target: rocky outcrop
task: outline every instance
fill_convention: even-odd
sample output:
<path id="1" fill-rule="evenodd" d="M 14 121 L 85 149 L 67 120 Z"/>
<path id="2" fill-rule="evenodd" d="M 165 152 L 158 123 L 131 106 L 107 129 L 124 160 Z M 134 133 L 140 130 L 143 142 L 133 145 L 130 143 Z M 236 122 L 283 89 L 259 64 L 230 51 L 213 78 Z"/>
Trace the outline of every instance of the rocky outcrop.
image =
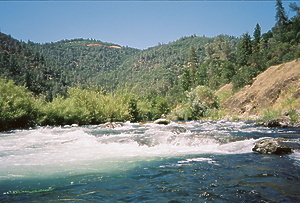
<path id="1" fill-rule="evenodd" d="M 282 139 L 276 138 L 278 139 L 272 138 L 268 138 L 270 139 L 265 139 L 258 142 L 257 142 L 252 150 L 252 151 L 263 154 L 273 154 L 280 155 L 292 153 L 292 147 L 288 145 L 290 145 L 290 144 Z M 298 143 L 293 143 L 296 144 Z"/>

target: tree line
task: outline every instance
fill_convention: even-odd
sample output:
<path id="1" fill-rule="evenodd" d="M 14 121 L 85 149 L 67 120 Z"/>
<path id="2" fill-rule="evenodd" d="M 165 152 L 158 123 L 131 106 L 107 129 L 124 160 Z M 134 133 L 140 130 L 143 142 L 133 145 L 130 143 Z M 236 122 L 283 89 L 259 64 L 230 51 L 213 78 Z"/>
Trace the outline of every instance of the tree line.
<path id="1" fill-rule="evenodd" d="M 299 7 L 294 3 L 290 4 L 290 8 L 297 14 L 289 20 L 281 0 L 277 0 L 276 5 L 276 24 L 271 30 L 266 33 L 262 34 L 260 25 L 257 23 L 254 29 L 252 37 L 249 33 L 245 33 L 237 40 L 234 39 L 230 40 L 222 35 L 215 37 L 213 42 L 204 45 L 206 56 L 205 60 L 199 61 L 195 47 L 191 47 L 188 66 L 183 71 L 181 82 L 184 90 L 188 90 L 199 85 L 206 85 L 213 89 L 217 89 L 226 84 L 232 82 L 233 87 L 236 91 L 246 85 L 252 84 L 254 78 L 268 67 L 293 60 L 300 57 L 300 16 Z"/>

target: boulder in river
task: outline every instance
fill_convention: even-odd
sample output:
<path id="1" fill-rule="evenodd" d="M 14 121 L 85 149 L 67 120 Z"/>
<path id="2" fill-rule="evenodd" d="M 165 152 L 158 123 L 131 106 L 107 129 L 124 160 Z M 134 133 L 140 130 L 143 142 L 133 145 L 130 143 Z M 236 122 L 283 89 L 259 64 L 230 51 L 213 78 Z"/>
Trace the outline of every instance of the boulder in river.
<path id="1" fill-rule="evenodd" d="M 281 139 L 269 138 L 267 139 L 262 140 L 258 142 L 257 142 L 252 150 L 252 151 L 263 154 L 273 154 L 280 155 L 292 153 L 292 149 L 289 145 L 288 147 L 288 142 L 283 142 L 283 140 Z"/>
<path id="2" fill-rule="evenodd" d="M 263 123 L 265 127 L 290 127 L 292 126 L 291 119 L 287 116 L 283 116 L 283 117 L 272 119 L 270 119 L 266 121 Z"/>

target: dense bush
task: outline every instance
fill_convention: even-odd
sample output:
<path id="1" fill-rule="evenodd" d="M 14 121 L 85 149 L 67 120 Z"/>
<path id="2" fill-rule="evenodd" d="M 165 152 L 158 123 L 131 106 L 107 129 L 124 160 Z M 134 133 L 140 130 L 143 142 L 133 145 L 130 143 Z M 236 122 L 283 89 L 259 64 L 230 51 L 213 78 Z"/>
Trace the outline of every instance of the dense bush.
<path id="1" fill-rule="evenodd" d="M 63 125 L 76 123 L 77 124 L 97 124 L 110 121 L 124 121 L 130 119 L 129 108 L 128 103 L 121 97 L 117 97 L 112 94 L 105 94 L 100 91 L 84 89 L 78 88 L 69 88 L 67 98 L 58 97 L 54 99 L 51 103 L 46 104 L 43 111 L 45 115 L 42 124 L 46 125 Z"/>
<path id="2" fill-rule="evenodd" d="M 75 101 L 73 98 L 69 98 L 65 99 L 61 97 L 59 97 L 54 99 L 51 103 L 47 103 L 44 107 L 42 111 L 44 113 L 44 117 L 42 120 L 41 124 L 44 125 L 64 125 L 76 123 L 77 124 L 85 124 L 89 123 L 89 117 L 85 109 L 76 107 Z"/>
<path id="3" fill-rule="evenodd" d="M 38 108 L 39 106 L 39 101 L 34 99 L 30 92 L 26 88 L 22 86 L 16 86 L 13 81 L 9 81 L 1 78 L 0 83 L 0 130 L 6 130 L 11 128 L 15 128 L 26 127 L 34 125 L 37 121 L 39 114 Z"/>
<path id="4" fill-rule="evenodd" d="M 167 114 L 170 110 L 168 103 L 164 97 L 159 96 L 147 98 L 145 97 L 140 99 L 135 95 L 125 90 L 117 90 L 117 94 L 111 93 L 106 93 L 103 91 L 99 91 L 94 88 L 87 89 L 83 89 L 79 87 L 74 88 L 69 88 L 68 93 L 66 98 L 60 97 L 56 98 L 51 102 L 45 104 L 42 111 L 45 117 L 42 120 L 42 125 L 69 125 L 74 123 L 82 125 L 85 124 L 97 124 L 106 122 L 121 121 L 130 121 L 135 122 L 143 120 L 151 120 L 159 118 L 163 114 Z"/>
<path id="5" fill-rule="evenodd" d="M 188 93 L 187 94 L 187 103 L 179 108 L 175 111 L 173 113 L 177 119 L 182 120 L 191 120 L 200 119 L 205 116 L 208 116 L 209 112 L 213 109 L 217 109 L 219 106 L 218 101 L 218 97 L 215 95 L 213 90 L 206 86 L 197 86 L 197 87 L 193 89 Z"/>
<path id="6" fill-rule="evenodd" d="M 152 96 L 144 97 L 140 98 L 140 99 L 137 106 L 139 110 L 141 120 L 154 120 L 159 118 L 164 114 L 168 114 L 170 111 L 171 110 L 170 105 L 167 99 L 166 98 L 159 95 L 150 95 Z"/>
<path id="7" fill-rule="evenodd" d="M 164 97 L 158 96 L 139 98 L 132 93 L 122 90 L 118 90 L 117 94 L 111 93 L 105 93 L 103 90 L 95 88 L 84 89 L 80 87 L 73 88 L 69 88 L 66 97 L 60 96 L 54 98 L 51 102 L 47 102 L 44 96 L 38 99 L 34 98 L 26 88 L 22 86 L 16 86 L 12 81 L 4 80 L 0 80 L 0 130 L 4 130 L 14 128 L 27 127 L 35 125 L 64 125 L 77 124 L 81 125 L 92 124 L 98 124 L 106 122 L 121 121 L 130 121 L 137 122 L 141 120 L 150 120 L 158 118 L 163 114 L 167 114 L 170 110 L 167 100 Z"/>

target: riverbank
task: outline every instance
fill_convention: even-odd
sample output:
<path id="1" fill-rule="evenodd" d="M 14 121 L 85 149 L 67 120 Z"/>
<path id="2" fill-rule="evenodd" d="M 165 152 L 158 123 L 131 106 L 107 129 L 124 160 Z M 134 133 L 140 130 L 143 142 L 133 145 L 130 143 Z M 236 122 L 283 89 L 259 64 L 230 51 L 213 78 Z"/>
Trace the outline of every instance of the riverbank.
<path id="1" fill-rule="evenodd" d="M 96 88 L 84 89 L 80 87 L 70 87 L 66 96 L 58 96 L 51 101 L 46 101 L 44 97 L 33 97 L 31 93 L 23 86 L 16 86 L 13 81 L 0 79 L 0 103 L 1 107 L 0 118 L 0 130 L 5 130 L 17 128 L 24 128 L 37 125 L 43 126 L 52 125 L 69 125 L 76 124 L 81 125 L 98 124 L 116 121 L 124 122 L 129 121 L 133 122 L 155 120 L 161 117 L 162 114 L 166 114 L 170 120 L 198 120 L 202 119 L 217 120 L 255 120 L 261 122 L 270 127 L 287 127 L 298 126 L 300 121 L 300 60 L 298 59 L 293 61 L 276 66 L 272 66 L 255 78 L 253 84 L 249 85 L 234 93 L 230 84 L 226 85 L 216 92 L 205 86 L 198 86 L 187 93 L 186 97 L 182 102 L 176 106 L 171 106 L 171 102 L 165 97 L 161 95 L 152 98 L 144 97 L 140 97 L 125 89 L 121 89 L 117 91 L 119 93 L 108 93 Z"/>

